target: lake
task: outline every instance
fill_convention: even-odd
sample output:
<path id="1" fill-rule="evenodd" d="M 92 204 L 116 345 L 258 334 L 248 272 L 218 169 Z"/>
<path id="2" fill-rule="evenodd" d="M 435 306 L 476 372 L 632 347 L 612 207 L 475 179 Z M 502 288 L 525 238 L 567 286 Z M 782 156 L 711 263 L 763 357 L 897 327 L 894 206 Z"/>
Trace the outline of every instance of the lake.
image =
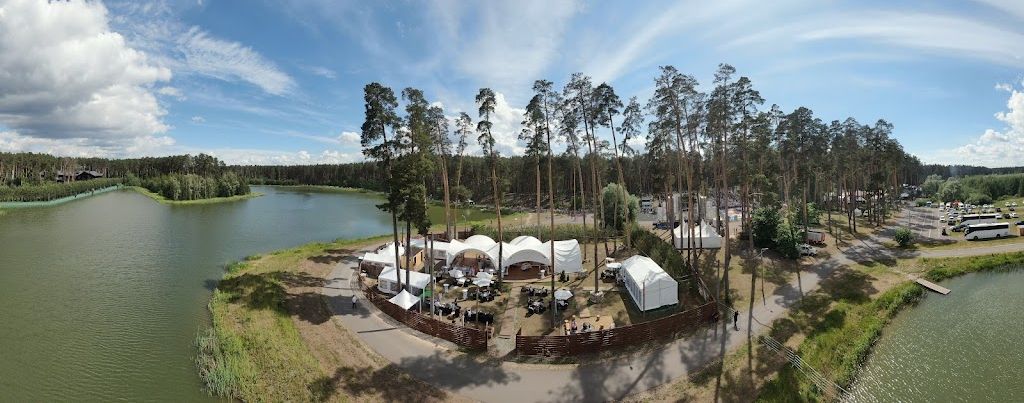
<path id="1" fill-rule="evenodd" d="M 186 206 L 163 205 L 133 191 L 116 191 L 53 207 L 7 210 L 0 221 L 0 401 L 190 401 L 215 400 L 204 393 L 195 369 L 193 341 L 197 332 L 208 325 L 207 301 L 226 264 L 253 255 L 312 242 L 390 233 L 390 217 L 375 208 L 382 199 L 359 193 L 304 192 L 275 187 L 253 187 L 253 191 L 265 193 L 262 197 L 230 203 Z"/>
<path id="2" fill-rule="evenodd" d="M 918 305 L 898 314 L 883 333 L 851 391 L 854 401 L 875 402 L 914 401 L 925 402 L 953 401 L 974 402 L 997 402 L 1024 401 L 1024 285 L 1024 271 L 1008 273 L 977 273 L 943 282 L 952 292 L 946 296 L 930 294 Z"/>

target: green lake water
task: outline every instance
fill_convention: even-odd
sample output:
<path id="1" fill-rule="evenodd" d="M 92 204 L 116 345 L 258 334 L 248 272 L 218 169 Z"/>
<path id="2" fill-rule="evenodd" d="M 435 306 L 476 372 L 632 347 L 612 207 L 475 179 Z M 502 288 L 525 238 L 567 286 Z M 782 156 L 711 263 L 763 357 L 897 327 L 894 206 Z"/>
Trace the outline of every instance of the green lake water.
<path id="1" fill-rule="evenodd" d="M 311 242 L 390 233 L 390 217 L 377 210 L 378 198 L 356 193 L 308 193 L 273 187 L 253 187 L 265 196 L 231 203 L 185 206 L 166 206 L 132 191 L 116 191 L 52 207 L 8 210 L 0 218 L 0 401 L 192 401 L 213 400 L 203 392 L 193 362 L 195 333 L 208 325 L 207 300 L 226 263 L 252 255 Z"/>
<path id="2" fill-rule="evenodd" d="M 918 305 L 899 314 L 884 331 L 851 391 L 852 401 L 867 402 L 1024 402 L 1024 271 L 1008 273 L 978 273 L 942 282 L 953 291 L 947 297 L 931 293 Z"/>

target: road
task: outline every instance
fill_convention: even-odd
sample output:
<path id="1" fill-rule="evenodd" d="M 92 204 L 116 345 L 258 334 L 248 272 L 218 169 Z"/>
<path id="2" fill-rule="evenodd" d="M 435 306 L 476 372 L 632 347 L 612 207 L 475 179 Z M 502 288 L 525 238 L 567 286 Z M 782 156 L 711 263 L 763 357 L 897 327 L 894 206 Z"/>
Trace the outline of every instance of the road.
<path id="1" fill-rule="evenodd" d="M 885 238 L 873 236 L 843 250 L 842 254 L 820 259 L 789 283 L 779 288 L 764 305 L 754 305 L 752 312 L 741 311 L 742 319 L 738 331 L 732 329 L 731 320 L 725 320 L 685 338 L 676 340 L 653 352 L 577 366 L 543 366 L 519 364 L 494 360 L 485 362 L 449 350 L 444 343 L 437 343 L 398 324 L 377 310 L 360 295 L 361 304 L 353 310 L 350 303 L 351 295 L 361 292 L 354 286 L 356 259 L 347 259 L 339 263 L 330 275 L 329 282 L 323 289 L 333 313 L 345 327 L 357 335 L 380 355 L 404 369 L 411 375 L 451 392 L 473 399 L 490 402 L 605 401 L 619 399 L 672 381 L 704 367 L 767 332 L 772 321 L 788 314 L 789 308 L 805 294 L 818 288 L 821 281 L 839 268 L 867 259 L 879 261 L 907 257 L 938 257 L 976 255 L 1024 250 L 1024 242 L 966 249 L 930 250 L 919 252 L 893 252 L 881 244 Z M 925 212 L 909 209 L 905 219 L 928 221 Z M 744 401 L 750 396 L 734 398 Z"/>

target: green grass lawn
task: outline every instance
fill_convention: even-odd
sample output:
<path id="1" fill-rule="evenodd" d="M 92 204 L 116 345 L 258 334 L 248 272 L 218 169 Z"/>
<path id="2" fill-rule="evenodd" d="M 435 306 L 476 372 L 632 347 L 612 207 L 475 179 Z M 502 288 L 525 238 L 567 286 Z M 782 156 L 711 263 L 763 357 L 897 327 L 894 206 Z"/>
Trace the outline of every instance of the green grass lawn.
<path id="1" fill-rule="evenodd" d="M 313 354 L 303 340 L 289 310 L 289 300 L 296 297 L 288 293 L 288 287 L 318 282 L 299 269 L 301 261 L 325 254 L 328 250 L 385 240 L 380 237 L 368 239 L 336 241 L 331 243 L 314 243 L 261 256 L 253 256 L 229 266 L 228 272 L 218 284 L 209 305 L 212 319 L 212 327 L 196 336 L 198 353 L 196 360 L 200 375 L 211 394 L 241 401 L 323 401 L 329 393 L 329 386 L 321 381 L 326 377 Z"/>

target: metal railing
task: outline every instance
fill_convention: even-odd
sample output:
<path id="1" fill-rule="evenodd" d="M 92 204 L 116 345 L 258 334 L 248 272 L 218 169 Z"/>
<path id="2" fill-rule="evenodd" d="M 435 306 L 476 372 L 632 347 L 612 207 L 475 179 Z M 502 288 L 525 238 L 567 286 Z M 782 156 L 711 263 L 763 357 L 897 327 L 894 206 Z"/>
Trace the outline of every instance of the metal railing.
<path id="1" fill-rule="evenodd" d="M 789 363 L 795 367 L 805 376 L 809 379 L 822 391 L 840 401 L 846 400 L 849 392 L 830 379 L 826 377 L 810 365 L 804 362 L 796 352 L 769 336 L 759 336 L 759 342 L 771 350 L 785 357 Z"/>

